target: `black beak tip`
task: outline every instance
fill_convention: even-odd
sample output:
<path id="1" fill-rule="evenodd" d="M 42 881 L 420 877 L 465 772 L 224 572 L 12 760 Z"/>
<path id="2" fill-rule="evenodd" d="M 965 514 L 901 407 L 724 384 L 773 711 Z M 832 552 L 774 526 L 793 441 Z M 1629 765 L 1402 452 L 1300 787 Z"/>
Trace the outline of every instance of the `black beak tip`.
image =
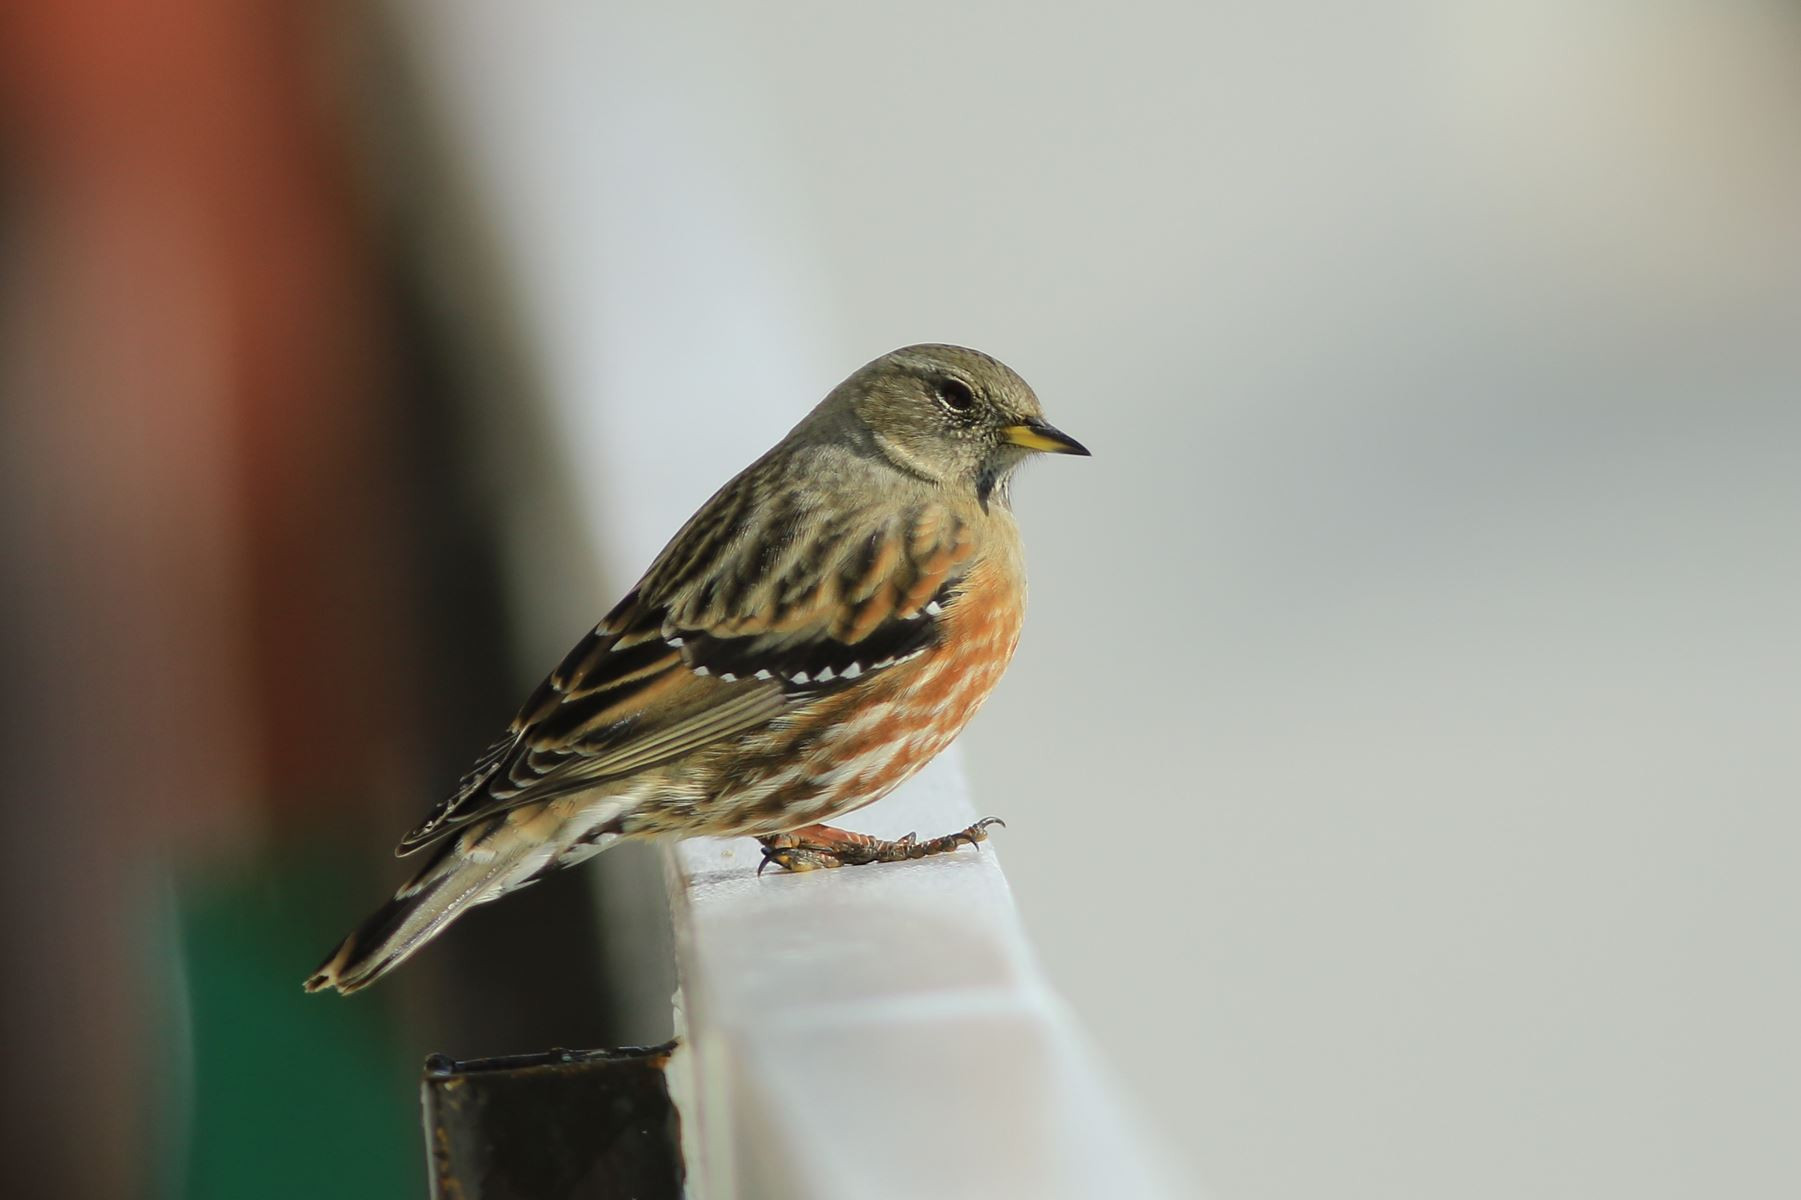
<path id="1" fill-rule="evenodd" d="M 1043 447 L 1055 453 L 1075 456 L 1092 457 L 1091 452 L 1082 444 L 1049 423 L 1041 420 L 1030 423 L 1033 431 L 1055 446 Z"/>
<path id="2" fill-rule="evenodd" d="M 1073 438 L 1054 427 L 1046 426 L 1045 433 L 1059 445 L 1055 452 L 1072 456 L 1091 457 L 1091 451 L 1085 446 Z"/>

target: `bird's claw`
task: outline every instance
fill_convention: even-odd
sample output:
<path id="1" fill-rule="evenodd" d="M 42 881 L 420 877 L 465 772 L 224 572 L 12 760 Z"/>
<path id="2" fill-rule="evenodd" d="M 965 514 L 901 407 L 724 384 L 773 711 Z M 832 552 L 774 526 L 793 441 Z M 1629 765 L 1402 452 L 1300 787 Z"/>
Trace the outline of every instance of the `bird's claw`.
<path id="1" fill-rule="evenodd" d="M 756 871 L 759 877 L 771 864 L 792 873 L 882 862 L 906 861 L 950 852 L 965 844 L 976 848 L 987 839 L 989 827 L 1006 825 L 999 818 L 985 817 L 965 829 L 921 842 L 913 831 L 891 841 L 854 834 L 847 836 L 836 830 L 827 830 L 843 840 L 822 840 L 786 833 L 762 837 L 763 857 Z"/>
<path id="2" fill-rule="evenodd" d="M 834 869 L 846 864 L 845 860 L 832 851 L 799 844 L 795 839 L 785 839 L 788 844 L 764 842 L 762 859 L 756 871 L 759 877 L 772 864 L 790 873 L 800 873 L 817 869 Z"/>

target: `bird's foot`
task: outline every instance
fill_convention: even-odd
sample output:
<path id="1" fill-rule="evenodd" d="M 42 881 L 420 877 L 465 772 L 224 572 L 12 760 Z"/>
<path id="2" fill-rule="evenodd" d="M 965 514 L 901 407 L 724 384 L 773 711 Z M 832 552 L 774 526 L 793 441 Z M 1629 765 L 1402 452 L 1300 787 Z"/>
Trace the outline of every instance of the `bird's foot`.
<path id="1" fill-rule="evenodd" d="M 987 839 L 989 826 L 1005 826 L 999 818 L 987 817 L 960 831 L 921 841 L 912 832 L 898 839 L 883 839 L 819 824 L 760 838 L 764 858 L 758 869 L 759 875 L 772 864 L 790 872 L 916 859 L 949 852 L 963 845 L 977 846 Z"/>

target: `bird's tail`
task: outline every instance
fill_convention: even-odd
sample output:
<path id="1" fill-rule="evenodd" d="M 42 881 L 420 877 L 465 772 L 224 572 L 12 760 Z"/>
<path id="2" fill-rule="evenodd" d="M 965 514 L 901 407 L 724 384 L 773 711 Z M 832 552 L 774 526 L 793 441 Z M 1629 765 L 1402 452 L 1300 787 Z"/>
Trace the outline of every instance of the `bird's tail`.
<path id="1" fill-rule="evenodd" d="M 309 993 L 331 987 L 346 995 L 375 981 L 443 931 L 469 907 L 493 900 L 529 883 L 549 871 L 589 857 L 614 839 L 595 836 L 579 839 L 559 838 L 552 822 L 537 820 L 518 821 L 516 811 L 470 827 L 441 841 L 418 873 L 342 942 L 303 985 Z"/>

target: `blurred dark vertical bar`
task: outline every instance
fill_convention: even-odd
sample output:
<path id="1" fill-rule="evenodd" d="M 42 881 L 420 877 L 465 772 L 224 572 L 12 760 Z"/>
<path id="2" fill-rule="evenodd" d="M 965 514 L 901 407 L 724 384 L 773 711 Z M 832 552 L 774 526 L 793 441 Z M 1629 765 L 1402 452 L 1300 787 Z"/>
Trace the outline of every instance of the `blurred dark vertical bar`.
<path id="1" fill-rule="evenodd" d="M 477 483 L 485 459 L 468 414 L 496 402 L 457 367 L 471 352 L 504 354 L 477 330 L 445 324 L 446 309 L 424 292 L 438 272 L 420 258 L 427 251 L 397 228 L 387 240 L 387 281 L 407 373 L 393 395 L 410 431 L 416 485 L 409 494 L 409 519 L 420 576 L 431 594 L 415 619 L 427 655 L 418 668 L 423 691 L 418 704 L 430 732 L 432 791 L 389 797 L 379 830 L 368 835 L 380 882 L 367 898 L 373 908 L 413 865 L 393 863 L 389 847 L 422 814 L 421 798 L 440 794 L 509 721 L 522 698 L 521 673 L 507 655 L 515 640 L 500 578 L 502 556 L 496 522 Z M 439 1046 L 487 1052 L 519 1052 L 555 1043 L 608 1044 L 616 1043 L 614 1008 L 601 954 L 594 898 L 581 872 L 551 876 L 495 906 L 474 909 L 383 984 L 405 1011 L 409 1052 L 424 1053 Z M 430 201 L 408 188 L 390 198 L 386 221 L 404 226 L 412 206 Z M 534 424 L 522 396 L 497 399 L 519 426 Z M 515 387 L 525 387 L 529 371 L 514 372 Z"/>
<path id="2" fill-rule="evenodd" d="M 444 601 L 427 612 L 440 626 L 428 643 L 460 648 L 432 666 L 446 675 L 427 693 L 444 730 L 443 787 L 487 743 L 547 668 L 630 583 L 604 578 L 593 556 L 593 515 L 578 508 L 567 458 L 549 428 L 541 365 L 530 352 L 542 341 L 520 326 L 513 267 L 490 225 L 469 165 L 478 149 L 460 141 L 474 133 L 445 110 L 455 108 L 417 57 L 418 31 L 404 27 L 430 15 L 378 4 L 359 38 L 359 76 L 370 88 L 363 157 L 380 204 L 393 284 L 408 346 L 425 462 L 443 464 L 419 492 L 438 511 L 466 518 L 419 522 L 437 541 L 433 572 Z M 556 874 L 494 906 L 474 910 L 393 978 L 417 1047 L 483 1053 L 530 1051 L 551 1044 L 616 1045 L 668 1037 L 670 1010 L 627 1006 L 620 992 L 668 996 L 674 985 L 665 927 L 634 937 L 631 955 L 601 934 L 595 877 L 606 873 L 621 887 L 641 885 L 662 905 L 661 870 L 647 846 L 612 852 L 579 871 Z M 482 626 L 485 612 L 460 613 L 472 593 L 494 612 L 504 612 L 508 596 L 529 595 L 524 611 Z M 491 651 L 535 643 L 529 662 L 512 661 L 466 653 L 476 637 Z M 498 586 L 503 558 L 515 573 L 509 587 Z M 522 637 L 521 628 L 533 619 L 550 627 Z M 608 976 L 612 971 L 632 974 L 632 987 Z M 417 818 L 407 811 L 386 833 Z"/>

